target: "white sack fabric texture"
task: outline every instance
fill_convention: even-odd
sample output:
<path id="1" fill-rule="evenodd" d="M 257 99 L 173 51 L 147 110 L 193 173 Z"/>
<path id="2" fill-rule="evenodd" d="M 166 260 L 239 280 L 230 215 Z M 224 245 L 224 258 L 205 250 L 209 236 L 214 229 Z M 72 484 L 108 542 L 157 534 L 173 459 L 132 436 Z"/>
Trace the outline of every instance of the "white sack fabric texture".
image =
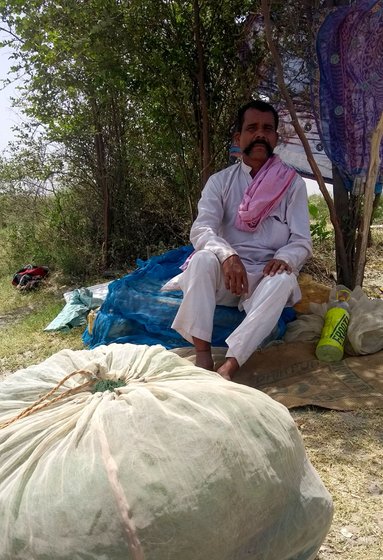
<path id="1" fill-rule="evenodd" d="M 42 363 L 17 372 L 0 383 L 0 560 L 313 560 L 330 526 L 332 515 L 332 500 L 306 455 L 300 434 L 286 408 L 259 391 L 223 380 L 218 374 L 195 367 L 188 361 L 161 347 L 111 344 L 88 351 L 61 351 Z M 101 392 L 77 388 L 92 379 L 92 374 L 77 373 L 66 380 L 49 399 L 59 396 L 59 400 L 9 423 L 12 419 L 54 388 L 69 374 L 79 370 L 93 372 L 93 378 L 120 381 L 123 386 Z"/>

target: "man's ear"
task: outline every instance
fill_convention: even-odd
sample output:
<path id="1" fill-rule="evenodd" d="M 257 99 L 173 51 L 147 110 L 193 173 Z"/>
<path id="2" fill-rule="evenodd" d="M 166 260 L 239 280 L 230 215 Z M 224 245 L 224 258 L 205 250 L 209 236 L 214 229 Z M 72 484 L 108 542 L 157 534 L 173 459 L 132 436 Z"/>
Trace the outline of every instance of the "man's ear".
<path id="1" fill-rule="evenodd" d="M 238 131 L 234 133 L 233 138 L 234 141 L 236 145 L 239 145 L 240 141 L 240 139 L 241 133 Z"/>

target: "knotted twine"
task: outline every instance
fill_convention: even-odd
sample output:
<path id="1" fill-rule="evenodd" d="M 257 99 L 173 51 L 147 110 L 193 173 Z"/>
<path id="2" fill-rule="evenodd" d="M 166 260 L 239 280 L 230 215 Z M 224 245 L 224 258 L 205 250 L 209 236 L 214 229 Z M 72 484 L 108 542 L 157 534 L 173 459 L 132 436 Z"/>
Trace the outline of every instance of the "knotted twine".
<path id="1" fill-rule="evenodd" d="M 125 385 L 125 383 L 121 381 L 101 380 L 92 371 L 80 369 L 73 372 L 64 377 L 58 384 L 36 401 L 22 411 L 17 415 L 0 424 L 0 430 L 6 427 L 20 419 L 28 417 L 33 413 L 41 410 L 72 395 L 90 388 L 94 385 L 93 392 L 100 391 L 111 390 L 117 387 Z M 67 390 L 50 400 L 46 400 L 52 395 L 68 380 L 76 375 L 81 375 L 85 377 L 92 378 L 76 387 Z"/>

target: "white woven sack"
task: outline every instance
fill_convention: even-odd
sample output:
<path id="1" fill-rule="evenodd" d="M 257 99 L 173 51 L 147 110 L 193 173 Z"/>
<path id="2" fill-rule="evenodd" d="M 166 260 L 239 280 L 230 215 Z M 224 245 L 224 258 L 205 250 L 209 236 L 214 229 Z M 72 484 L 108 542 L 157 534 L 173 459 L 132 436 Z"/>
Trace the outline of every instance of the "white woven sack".
<path id="1" fill-rule="evenodd" d="M 15 373 L 0 384 L 0 560 L 312 560 L 329 530 L 332 514 L 331 498 L 307 458 L 300 435 L 287 409 L 259 391 L 223 380 L 220 376 L 197 367 L 159 346 L 113 345 L 89 351 L 62 351 L 40 364 Z M 124 381 L 124 386 L 117 389 L 94 393 L 84 388 L 78 392 L 78 387 L 92 379 L 87 375 L 78 373 L 67 379 L 49 399 L 60 397 L 54 404 L 43 398 L 40 410 L 31 410 L 14 422 L 14 417 L 55 387 L 67 375 L 78 370 L 86 370 L 101 378 Z"/>

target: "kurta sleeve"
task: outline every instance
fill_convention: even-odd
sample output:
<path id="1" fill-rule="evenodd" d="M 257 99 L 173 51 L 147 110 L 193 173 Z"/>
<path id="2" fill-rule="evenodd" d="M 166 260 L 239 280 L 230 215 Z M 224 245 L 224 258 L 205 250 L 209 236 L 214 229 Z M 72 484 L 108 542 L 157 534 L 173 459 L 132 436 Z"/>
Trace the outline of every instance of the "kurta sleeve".
<path id="1" fill-rule="evenodd" d="M 202 192 L 201 198 L 198 204 L 198 215 L 192 226 L 190 234 L 190 239 L 196 251 L 204 249 L 212 251 L 222 264 L 229 256 L 238 254 L 225 239 L 219 236 L 219 232 L 224 215 L 223 187 L 214 177 L 210 177 L 205 186 Z"/>
<path id="2" fill-rule="evenodd" d="M 288 195 L 286 214 L 286 220 L 290 231 L 290 235 L 287 244 L 276 251 L 274 258 L 283 260 L 289 264 L 293 270 L 299 271 L 303 264 L 312 254 L 312 246 L 310 228 L 307 193 L 305 184 L 302 178 L 298 176 L 289 190 Z"/>

